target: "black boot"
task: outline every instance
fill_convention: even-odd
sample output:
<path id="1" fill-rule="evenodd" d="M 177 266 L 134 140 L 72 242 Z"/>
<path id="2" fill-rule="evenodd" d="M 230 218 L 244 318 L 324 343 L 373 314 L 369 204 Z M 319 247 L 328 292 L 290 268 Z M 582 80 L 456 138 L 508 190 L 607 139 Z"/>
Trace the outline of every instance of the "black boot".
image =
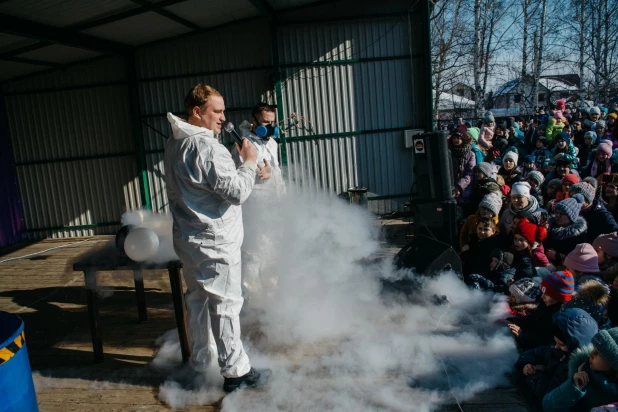
<path id="1" fill-rule="evenodd" d="M 236 378 L 225 378 L 223 388 L 225 392 L 231 392 L 237 389 L 242 388 L 248 387 L 253 388 L 261 387 L 267 383 L 272 373 L 270 369 L 263 369 L 257 370 L 252 367 L 248 373 L 240 377 Z"/>

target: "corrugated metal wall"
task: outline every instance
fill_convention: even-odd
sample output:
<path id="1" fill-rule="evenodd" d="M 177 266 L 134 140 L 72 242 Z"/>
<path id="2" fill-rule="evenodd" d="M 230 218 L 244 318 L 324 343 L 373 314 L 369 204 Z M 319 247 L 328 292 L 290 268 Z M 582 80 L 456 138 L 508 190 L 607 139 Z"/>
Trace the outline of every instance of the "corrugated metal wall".
<path id="1" fill-rule="evenodd" d="M 422 33 L 419 14 L 412 14 L 412 26 L 408 27 L 409 1 L 394 1 L 385 6 L 366 1 L 344 0 L 307 9 L 283 19 L 275 31 L 282 84 L 281 100 L 276 102 L 276 79 L 271 50 L 272 32 L 266 19 L 225 27 L 205 33 L 139 48 L 135 60 L 140 113 L 152 208 L 156 211 L 168 211 L 162 156 L 165 143 L 171 132 L 165 116 L 166 112 L 182 113 L 185 93 L 198 82 L 209 84 L 220 90 L 225 97 L 228 119 L 237 124 L 250 118 L 250 108 L 260 101 L 278 103 L 279 121 L 293 113 L 304 115 L 312 122 L 316 136 L 307 136 L 295 129 L 288 131 L 288 175 L 294 184 L 342 193 L 352 186 L 367 186 L 371 193 L 388 198 L 371 203 L 374 211 L 387 212 L 400 207 L 412 183 L 412 151 L 403 147 L 403 129 L 423 127 L 423 86 Z M 115 232 L 119 218 L 125 210 L 141 207 L 135 143 L 132 134 L 128 86 L 123 59 L 104 58 L 60 71 L 41 74 L 3 85 L 28 233 L 31 238 L 78 236 Z"/>
<path id="2" fill-rule="evenodd" d="M 411 36 L 413 43 L 409 42 L 408 14 L 398 16 L 383 18 L 363 18 L 319 23 L 301 22 L 283 27 L 279 31 L 280 64 L 284 69 L 283 96 L 283 112 L 287 118 L 292 112 L 306 117 L 313 123 L 314 132 L 321 138 L 308 140 L 306 131 L 297 132 L 292 127 L 288 144 L 289 178 L 304 187 L 324 188 L 340 193 L 353 186 L 367 186 L 370 192 L 382 196 L 404 196 L 409 193 L 413 178 L 412 170 L 413 152 L 403 146 L 403 129 L 423 127 L 420 96 L 414 99 L 411 92 L 413 66 L 423 64 L 417 57 L 422 56 L 422 36 Z M 398 207 L 396 200 L 386 200 L 372 204 L 374 211 L 385 212 Z"/>
<path id="3" fill-rule="evenodd" d="M 123 61 L 117 58 L 105 58 L 86 63 L 66 70 L 47 73 L 3 85 L 20 190 L 23 203 L 28 238 L 86 236 L 95 234 L 114 233 L 123 211 L 141 207 L 134 152 L 135 147 L 131 129 Z"/>
<path id="4" fill-rule="evenodd" d="M 137 54 L 137 64 L 141 112 L 148 165 L 152 207 L 154 211 L 169 211 L 164 179 L 163 153 L 166 137 L 172 134 L 166 118 L 166 112 L 183 113 L 183 103 L 186 93 L 197 83 L 209 84 L 219 90 L 225 98 L 226 118 L 238 126 L 243 120 L 251 120 L 250 108 L 260 101 L 275 102 L 268 91 L 272 89 L 272 72 L 268 24 L 263 21 L 255 21 L 153 46 L 140 49 Z"/>

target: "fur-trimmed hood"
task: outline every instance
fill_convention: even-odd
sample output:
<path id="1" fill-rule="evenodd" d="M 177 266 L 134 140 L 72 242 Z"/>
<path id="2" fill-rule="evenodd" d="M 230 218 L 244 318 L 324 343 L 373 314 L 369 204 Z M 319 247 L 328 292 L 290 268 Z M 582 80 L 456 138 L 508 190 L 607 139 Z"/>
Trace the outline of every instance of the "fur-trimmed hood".
<path id="1" fill-rule="evenodd" d="M 579 367 L 582 363 L 587 362 L 590 354 L 593 351 L 594 347 L 592 344 L 589 344 L 577 349 L 573 352 L 569 358 L 568 364 L 568 368 L 569 372 L 568 376 L 571 377 L 577 372 Z"/>
<path id="2" fill-rule="evenodd" d="M 548 228 L 549 236 L 556 240 L 564 240 L 574 238 L 581 235 L 587 231 L 588 227 L 586 220 L 583 217 L 579 216 L 572 224 L 564 227 L 556 226 L 554 217 L 549 219 L 549 230 Z"/>
<path id="3" fill-rule="evenodd" d="M 586 300 L 599 305 L 606 306 L 609 301 L 609 288 L 595 280 L 588 280 L 581 285 L 575 295 L 575 296 Z"/>

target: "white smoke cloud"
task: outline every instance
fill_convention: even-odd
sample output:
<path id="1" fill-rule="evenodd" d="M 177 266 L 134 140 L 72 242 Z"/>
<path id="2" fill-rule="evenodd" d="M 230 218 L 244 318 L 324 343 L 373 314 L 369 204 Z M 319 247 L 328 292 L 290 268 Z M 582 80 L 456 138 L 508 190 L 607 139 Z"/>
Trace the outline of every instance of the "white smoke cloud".
<path id="1" fill-rule="evenodd" d="M 173 248 L 172 231 L 172 227 L 173 223 L 171 215 L 166 213 L 154 213 L 148 210 L 142 209 L 141 210 L 129 211 L 125 212 L 120 219 L 123 226 L 128 225 L 132 225 L 136 227 L 141 227 L 150 229 L 154 231 L 158 237 L 159 241 L 159 247 L 157 253 L 147 262 L 157 263 L 161 263 L 179 259 L 178 258 Z"/>
<path id="2" fill-rule="evenodd" d="M 273 370 L 269 384 L 262 389 L 236 391 L 222 399 L 222 411 L 271 411 L 275 410 L 314 411 L 386 410 L 391 411 L 429 411 L 444 403 L 460 402 L 483 390 L 508 383 L 505 377 L 517 357 L 514 343 L 506 327 L 497 322 L 506 316 L 505 298 L 469 289 L 451 272 L 435 277 L 416 276 L 407 271 L 398 271 L 388 262 L 373 262 L 367 258 L 379 250 L 379 223 L 365 210 L 325 195 L 303 193 L 292 189 L 275 205 L 251 208 L 255 224 L 248 224 L 245 242 L 253 240 L 268 242 L 263 248 L 261 293 L 249 296 L 241 315 L 244 343 L 254 368 L 267 367 Z M 160 348 L 152 366 L 177 371 L 160 388 L 160 399 L 173 407 L 212 403 L 223 397 L 218 369 L 214 368 L 197 388 L 184 389 L 178 372 L 180 360 L 177 332 L 173 330 L 159 340 Z M 418 279 L 418 289 L 412 297 L 381 294 L 381 279 L 399 279 L 406 276 Z"/>

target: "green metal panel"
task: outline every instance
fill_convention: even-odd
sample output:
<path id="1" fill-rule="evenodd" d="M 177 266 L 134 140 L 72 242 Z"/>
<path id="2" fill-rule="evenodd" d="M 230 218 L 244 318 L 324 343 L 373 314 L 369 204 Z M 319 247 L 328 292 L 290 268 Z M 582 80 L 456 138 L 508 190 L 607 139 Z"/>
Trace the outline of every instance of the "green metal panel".
<path id="1" fill-rule="evenodd" d="M 283 100 L 281 76 L 281 70 L 279 58 L 279 49 L 278 42 L 277 27 L 275 23 L 270 23 L 271 35 L 271 53 L 272 57 L 274 78 L 277 107 L 277 116 L 279 121 L 286 119 L 283 110 Z M 286 139 L 285 134 L 282 134 L 279 141 L 280 145 L 281 163 L 284 168 L 288 166 Z"/>
<path id="2" fill-rule="evenodd" d="M 109 158 L 130 156 L 134 156 L 136 154 L 133 152 L 122 152 L 118 153 L 113 153 L 96 155 L 84 156 L 69 157 L 49 159 L 43 159 L 31 161 L 20 162 L 16 162 L 14 166 L 27 166 L 43 164 L 59 163 L 63 163 L 76 161 L 93 160 Z"/>

